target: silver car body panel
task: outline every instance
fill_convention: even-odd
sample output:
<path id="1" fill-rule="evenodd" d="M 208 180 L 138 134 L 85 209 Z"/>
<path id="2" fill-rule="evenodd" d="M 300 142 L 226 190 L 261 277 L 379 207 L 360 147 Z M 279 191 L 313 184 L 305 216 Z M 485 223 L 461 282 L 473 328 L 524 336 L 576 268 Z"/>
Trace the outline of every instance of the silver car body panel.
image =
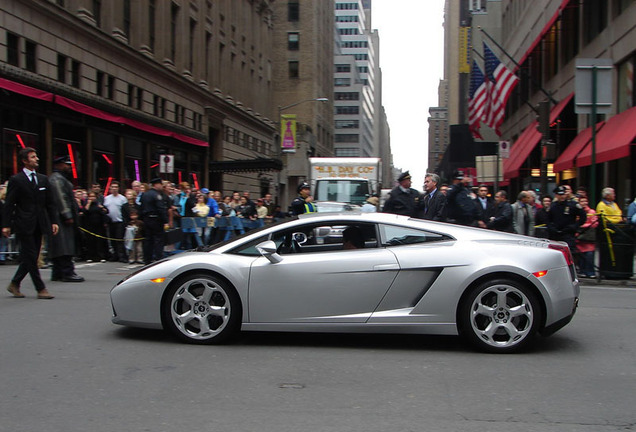
<path id="1" fill-rule="evenodd" d="M 562 252 L 548 248 L 549 241 L 510 234 L 433 222 L 413 220 L 400 216 L 379 213 L 349 214 L 315 214 L 245 236 L 209 252 L 184 252 L 134 273 L 115 286 L 111 292 L 115 324 L 161 329 L 161 303 L 164 290 L 184 273 L 205 272 L 216 274 L 227 280 L 239 294 L 243 307 L 242 328 L 246 330 L 284 331 L 457 334 L 456 315 L 459 302 L 467 287 L 483 278 L 492 278 L 494 274 L 515 275 L 528 281 L 540 294 L 546 309 L 545 326 L 571 316 L 579 292 L 578 281 L 573 280 Z M 391 246 L 350 251 L 337 251 L 282 255 L 282 261 L 274 264 L 264 257 L 233 254 L 228 251 L 282 229 L 317 222 L 331 223 L 335 220 L 401 225 L 447 235 L 450 240 L 418 244 Z M 547 274 L 539 278 L 532 273 L 547 269 Z M 150 282 L 157 278 L 166 278 L 163 282 Z"/>

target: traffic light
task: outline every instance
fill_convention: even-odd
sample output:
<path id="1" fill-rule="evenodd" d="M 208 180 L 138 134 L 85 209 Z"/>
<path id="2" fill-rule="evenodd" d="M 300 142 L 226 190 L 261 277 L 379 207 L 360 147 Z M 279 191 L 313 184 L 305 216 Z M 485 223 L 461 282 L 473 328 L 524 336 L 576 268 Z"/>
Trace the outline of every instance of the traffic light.
<path id="1" fill-rule="evenodd" d="M 537 115 L 536 117 L 538 122 L 537 129 L 546 139 L 549 135 L 550 129 L 550 105 L 549 101 L 543 101 L 538 103 L 536 107 Z"/>

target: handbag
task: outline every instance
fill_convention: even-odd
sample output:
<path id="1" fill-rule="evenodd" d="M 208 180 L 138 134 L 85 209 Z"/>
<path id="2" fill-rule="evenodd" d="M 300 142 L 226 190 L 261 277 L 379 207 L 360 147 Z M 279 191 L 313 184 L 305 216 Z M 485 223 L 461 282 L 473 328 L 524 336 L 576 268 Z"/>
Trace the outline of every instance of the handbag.
<path id="1" fill-rule="evenodd" d="M 588 228 L 581 232 L 577 238 L 575 238 L 579 241 L 586 242 L 595 242 L 597 236 L 596 229 L 597 228 L 593 227 L 592 228 Z"/>

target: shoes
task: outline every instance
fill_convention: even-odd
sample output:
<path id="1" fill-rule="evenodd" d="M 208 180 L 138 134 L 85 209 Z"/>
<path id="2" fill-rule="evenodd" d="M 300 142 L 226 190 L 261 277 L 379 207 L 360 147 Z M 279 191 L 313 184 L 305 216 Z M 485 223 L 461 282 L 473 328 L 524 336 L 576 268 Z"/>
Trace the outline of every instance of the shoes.
<path id="1" fill-rule="evenodd" d="M 16 283 L 12 282 L 7 286 L 7 291 L 12 294 L 14 298 L 23 298 L 26 296 L 20 292 L 20 288 Z"/>
<path id="2" fill-rule="evenodd" d="M 104 263 L 107 261 L 105 259 L 101 259 L 100 262 L 100 263 Z"/>
<path id="3" fill-rule="evenodd" d="M 82 282 L 86 280 L 82 277 L 76 274 L 72 274 L 74 275 L 62 277 L 62 281 L 65 282 Z"/>
<path id="4" fill-rule="evenodd" d="M 37 298 L 40 299 L 52 299 L 55 297 L 49 293 L 46 288 L 42 289 L 44 290 L 38 291 Z"/>

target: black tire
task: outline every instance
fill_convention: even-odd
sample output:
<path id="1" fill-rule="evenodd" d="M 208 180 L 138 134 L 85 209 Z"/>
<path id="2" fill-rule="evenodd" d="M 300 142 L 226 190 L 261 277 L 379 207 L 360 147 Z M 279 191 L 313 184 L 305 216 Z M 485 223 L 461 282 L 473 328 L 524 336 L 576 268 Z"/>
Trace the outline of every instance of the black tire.
<path id="1" fill-rule="evenodd" d="M 240 299 L 234 287 L 217 277 L 205 273 L 187 274 L 174 281 L 166 292 L 162 306 L 162 322 L 164 327 L 182 341 L 195 344 L 220 344 L 227 341 L 238 332 L 241 323 L 242 309 Z"/>
<path id="2" fill-rule="evenodd" d="M 473 288 L 463 300 L 459 307 L 458 318 L 458 324 L 461 335 L 480 351 L 492 353 L 509 353 L 516 352 L 525 348 L 533 341 L 543 320 L 543 313 L 536 293 L 521 283 L 508 279 L 495 279 L 481 284 Z"/>

